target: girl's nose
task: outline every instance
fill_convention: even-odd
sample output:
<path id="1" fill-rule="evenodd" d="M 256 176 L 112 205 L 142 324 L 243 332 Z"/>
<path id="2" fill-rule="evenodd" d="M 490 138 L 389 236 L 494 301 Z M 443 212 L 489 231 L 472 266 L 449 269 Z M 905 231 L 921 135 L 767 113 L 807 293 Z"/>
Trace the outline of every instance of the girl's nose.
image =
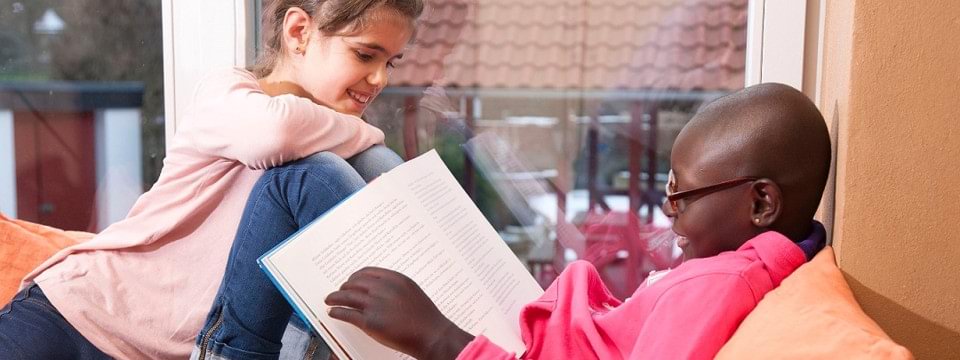
<path id="1" fill-rule="evenodd" d="M 380 89 L 384 88 L 387 84 L 389 74 L 386 67 L 379 67 L 369 74 L 367 78 L 368 83 L 375 86 Z"/>

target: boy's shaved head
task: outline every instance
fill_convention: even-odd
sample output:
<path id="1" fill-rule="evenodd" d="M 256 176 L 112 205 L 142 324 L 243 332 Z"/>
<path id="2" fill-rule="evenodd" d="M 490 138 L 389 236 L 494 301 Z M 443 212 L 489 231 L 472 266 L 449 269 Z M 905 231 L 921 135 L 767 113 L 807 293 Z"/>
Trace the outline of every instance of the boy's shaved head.
<path id="1" fill-rule="evenodd" d="M 716 157 L 717 161 L 733 166 L 742 175 L 770 178 L 780 185 L 784 193 L 786 216 L 791 217 L 791 213 L 809 222 L 818 207 L 829 172 L 831 153 L 830 137 L 824 119 L 814 104 L 800 91 L 783 84 L 768 83 L 751 87 L 724 97 L 705 106 L 684 130 L 703 133 L 703 141 L 709 145 L 705 155 Z"/>
<path id="2" fill-rule="evenodd" d="M 824 119 L 814 104 L 801 92 L 783 84 L 762 84 L 753 86 L 718 99 L 704 106 L 682 130 L 675 143 L 672 163 L 678 179 L 684 177 L 689 187 L 728 180 L 737 177 L 747 176 L 769 179 L 779 187 L 779 211 L 763 229 L 778 231 L 796 241 L 806 236 L 819 203 L 829 172 L 831 153 L 830 139 Z M 730 217 L 745 214 L 734 211 L 726 203 L 727 209 L 716 209 L 712 211 L 727 211 Z M 738 221 L 756 222 L 757 214 L 752 212 L 746 219 L 734 219 Z M 760 195 L 753 194 L 755 198 L 763 195 L 762 188 L 758 187 Z M 761 206 L 744 200 L 748 206 Z"/>

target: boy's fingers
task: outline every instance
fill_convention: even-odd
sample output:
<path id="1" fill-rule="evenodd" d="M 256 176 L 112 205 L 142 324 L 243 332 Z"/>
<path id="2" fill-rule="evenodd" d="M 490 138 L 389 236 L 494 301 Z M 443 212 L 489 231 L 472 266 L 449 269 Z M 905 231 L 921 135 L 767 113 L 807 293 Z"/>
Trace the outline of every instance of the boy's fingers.
<path id="1" fill-rule="evenodd" d="M 331 307 L 328 311 L 328 315 L 332 318 L 346 322 L 363 329 L 362 325 L 364 324 L 362 311 L 357 310 L 348 308 L 340 307 Z"/>
<path id="2" fill-rule="evenodd" d="M 366 294 L 377 293 L 378 289 L 382 289 L 385 282 L 385 280 L 368 276 L 362 276 L 355 279 L 348 280 L 348 281 L 341 285 L 340 290 L 345 291 L 354 291 Z"/>
<path id="3" fill-rule="evenodd" d="M 354 275 L 362 274 L 363 275 L 367 275 L 378 278 L 393 277 L 400 274 L 394 271 L 382 268 L 376 267 L 365 267 L 358 271 Z"/>
<path id="4" fill-rule="evenodd" d="M 326 297 L 325 302 L 328 306 L 347 307 L 362 310 L 366 307 L 366 294 L 360 292 L 347 290 L 341 290 L 332 293 Z"/>
<path id="5" fill-rule="evenodd" d="M 375 277 L 370 273 L 370 269 L 374 269 L 371 267 L 366 267 L 359 270 L 358 270 L 349 276 L 347 282 L 348 282 L 367 277 Z"/>

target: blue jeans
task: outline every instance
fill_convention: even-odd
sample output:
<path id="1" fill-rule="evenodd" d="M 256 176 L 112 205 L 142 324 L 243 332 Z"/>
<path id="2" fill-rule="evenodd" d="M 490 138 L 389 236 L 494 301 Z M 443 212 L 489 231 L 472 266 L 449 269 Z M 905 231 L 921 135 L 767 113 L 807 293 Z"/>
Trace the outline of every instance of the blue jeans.
<path id="1" fill-rule="evenodd" d="M 331 153 L 320 153 L 266 171 L 254 186 L 243 213 L 228 260 L 224 277 L 205 324 L 197 339 L 197 344 L 192 359 L 275 359 L 293 354 L 292 358 L 327 358 L 330 351 L 296 316 L 292 316 L 292 309 L 255 261 L 263 254 L 364 186 L 367 182 L 403 162 L 396 154 L 382 145 L 373 147 L 346 161 Z"/>
<path id="2" fill-rule="evenodd" d="M 0 312 L 0 359 L 83 359 L 109 359 L 111 358 L 99 350 L 70 325 L 48 300 L 38 286 L 34 284 L 19 292 Z"/>

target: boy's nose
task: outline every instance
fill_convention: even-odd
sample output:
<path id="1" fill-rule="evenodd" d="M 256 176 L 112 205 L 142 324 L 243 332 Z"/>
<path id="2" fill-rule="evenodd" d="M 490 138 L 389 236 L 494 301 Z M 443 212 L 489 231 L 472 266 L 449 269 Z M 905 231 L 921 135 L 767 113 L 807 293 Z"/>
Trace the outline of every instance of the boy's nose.
<path id="1" fill-rule="evenodd" d="M 670 201 L 668 199 L 664 199 L 662 204 L 661 205 L 661 209 L 662 211 L 665 215 L 666 216 L 670 218 L 676 218 L 676 214 L 673 209 L 674 208 L 670 205 Z"/>

